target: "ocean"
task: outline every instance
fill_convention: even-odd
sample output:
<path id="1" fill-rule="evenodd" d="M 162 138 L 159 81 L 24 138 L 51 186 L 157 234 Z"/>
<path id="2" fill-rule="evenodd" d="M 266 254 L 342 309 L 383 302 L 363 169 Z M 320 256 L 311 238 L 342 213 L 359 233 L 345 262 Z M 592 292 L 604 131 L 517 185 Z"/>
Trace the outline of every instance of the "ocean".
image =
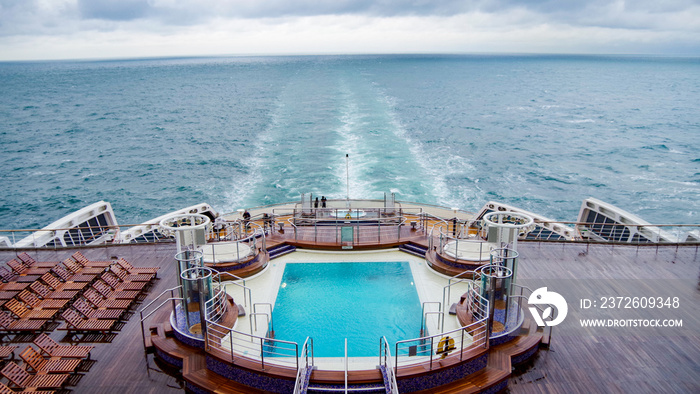
<path id="1" fill-rule="evenodd" d="M 558 220 L 575 221 L 583 198 L 594 197 L 621 207 L 653 223 L 700 223 L 700 58 L 513 55 L 388 55 L 378 56 L 233 57 L 0 63 L 0 176 L 3 192 L 0 201 L 0 229 L 39 228 L 69 213 L 102 199 L 111 202 L 120 224 L 134 224 L 203 201 L 226 213 L 239 208 L 298 200 L 303 192 L 340 199 L 346 196 L 345 155 L 349 154 L 350 198 L 382 198 L 385 192 L 395 192 L 398 200 L 438 204 L 476 212 L 488 200 L 504 202 Z"/>

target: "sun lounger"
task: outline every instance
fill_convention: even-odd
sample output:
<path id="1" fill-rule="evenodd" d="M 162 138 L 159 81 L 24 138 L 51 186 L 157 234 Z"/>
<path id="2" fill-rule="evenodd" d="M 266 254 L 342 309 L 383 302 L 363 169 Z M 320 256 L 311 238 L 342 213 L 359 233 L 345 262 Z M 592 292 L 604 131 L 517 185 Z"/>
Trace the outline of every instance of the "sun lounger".
<path id="1" fill-rule="evenodd" d="M 135 300 L 139 296 L 140 292 L 138 291 L 116 291 L 111 288 L 107 283 L 100 279 L 92 284 L 92 288 L 98 291 L 100 294 L 108 299 L 118 299 Z"/>
<path id="2" fill-rule="evenodd" d="M 46 388 L 51 389 L 60 389 L 65 383 L 69 376 L 68 374 L 38 374 L 32 375 L 15 363 L 11 361 L 0 371 L 0 373 L 8 379 L 12 386 L 23 389 L 30 388 L 42 389 Z"/>
<path id="3" fill-rule="evenodd" d="M 47 286 L 40 282 L 36 281 L 30 285 L 31 289 L 38 294 L 38 296 L 44 299 L 64 299 L 71 300 L 75 298 L 79 292 L 75 290 L 70 290 L 54 291 L 50 290 Z"/>
<path id="4" fill-rule="evenodd" d="M 72 259 L 67 259 L 63 261 L 63 265 L 71 272 L 75 275 L 84 275 L 87 277 L 91 276 L 94 278 L 98 276 L 103 272 L 104 272 L 105 268 L 98 268 L 100 267 L 95 268 L 87 267 L 89 268 L 84 267 L 74 260 Z"/>
<path id="5" fill-rule="evenodd" d="M 123 281 L 138 282 L 149 282 L 155 278 L 155 274 L 132 274 L 120 266 L 118 265 L 114 265 L 110 267 L 110 271 L 113 273 Z"/>
<path id="6" fill-rule="evenodd" d="M 117 320 L 97 319 L 90 319 L 82 317 L 76 310 L 70 308 L 65 311 L 61 315 L 67 324 L 57 329 L 72 332 L 96 332 L 106 333 L 111 332 Z"/>
<path id="7" fill-rule="evenodd" d="M 127 309 L 118 309 L 96 308 L 88 301 L 86 299 L 80 298 L 73 303 L 72 307 L 74 308 L 82 314 L 87 318 L 92 319 L 120 319 L 126 310 Z"/>
<path id="8" fill-rule="evenodd" d="M 32 342 L 39 347 L 43 353 L 52 357 L 73 358 L 81 359 L 90 357 L 90 353 L 94 347 L 89 345 L 61 345 L 53 340 L 51 337 L 43 333 Z"/>
<path id="9" fill-rule="evenodd" d="M 136 282 L 124 281 L 119 278 L 111 272 L 105 272 L 100 278 L 108 284 L 111 288 L 115 290 L 128 291 L 137 291 L 141 292 L 147 285 L 148 287 L 149 282 Z"/>
<path id="10" fill-rule="evenodd" d="M 15 299 L 11 299 L 2 306 L 10 311 L 20 319 L 39 320 L 51 320 L 57 314 L 58 310 L 54 309 L 29 309 L 26 305 Z"/>
<path id="11" fill-rule="evenodd" d="M 56 357 L 44 357 L 31 346 L 27 346 L 27 348 L 19 355 L 25 362 L 27 366 L 28 372 L 41 373 L 74 373 L 82 362 L 82 360 Z"/>
<path id="12" fill-rule="evenodd" d="M 85 288 L 88 284 L 88 282 L 73 282 L 71 281 L 63 282 L 58 278 L 49 272 L 41 276 L 40 280 L 44 282 L 51 290 L 56 291 L 60 291 L 69 290 L 67 291 L 76 290 L 80 291 Z"/>
<path id="13" fill-rule="evenodd" d="M 127 309 L 130 307 L 134 300 L 128 299 L 108 299 L 104 297 L 98 292 L 94 288 L 90 288 L 83 293 L 84 297 L 97 308 L 114 309 Z"/>
<path id="14" fill-rule="evenodd" d="M 17 257 L 23 262 L 27 265 L 34 267 L 46 267 L 50 268 L 60 263 L 59 261 L 37 261 L 25 252 L 21 252 Z"/>
<path id="15" fill-rule="evenodd" d="M 14 358 L 14 352 L 18 347 L 19 346 L 10 345 L 6 346 L 4 345 L 0 345 L 0 359 L 4 359 L 9 358 L 11 359 Z"/>
<path id="16" fill-rule="evenodd" d="M 59 310 L 64 308 L 70 301 L 65 299 L 40 299 L 36 294 L 28 290 L 24 290 L 19 293 L 17 297 L 23 302 L 31 309 L 55 309 Z"/>
<path id="17" fill-rule="evenodd" d="M 9 312 L 5 311 L 0 311 L 0 330 L 8 332 L 18 332 L 37 331 L 41 330 L 48 320 L 32 319 L 15 319 Z"/>
<path id="18" fill-rule="evenodd" d="M 34 275 L 41 275 L 50 270 L 50 268 L 42 267 L 33 267 L 26 265 L 15 259 L 9 260 L 7 264 L 16 274 L 21 276 Z"/>
<path id="19" fill-rule="evenodd" d="M 71 257 L 82 265 L 92 267 L 101 267 L 106 268 L 115 262 L 113 260 L 103 261 L 96 261 L 87 259 L 79 250 L 78 252 L 74 253 Z"/>

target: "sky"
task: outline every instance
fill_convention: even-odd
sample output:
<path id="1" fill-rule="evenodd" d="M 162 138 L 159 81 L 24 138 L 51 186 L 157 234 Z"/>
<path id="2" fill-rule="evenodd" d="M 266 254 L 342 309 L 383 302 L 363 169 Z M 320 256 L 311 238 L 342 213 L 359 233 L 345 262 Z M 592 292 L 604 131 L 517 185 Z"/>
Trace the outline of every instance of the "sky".
<path id="1" fill-rule="evenodd" d="M 148 57 L 306 54 L 440 53 L 527 53 L 632 54 L 700 56 L 700 0 L 0 0 L 0 60 L 95 59 Z"/>

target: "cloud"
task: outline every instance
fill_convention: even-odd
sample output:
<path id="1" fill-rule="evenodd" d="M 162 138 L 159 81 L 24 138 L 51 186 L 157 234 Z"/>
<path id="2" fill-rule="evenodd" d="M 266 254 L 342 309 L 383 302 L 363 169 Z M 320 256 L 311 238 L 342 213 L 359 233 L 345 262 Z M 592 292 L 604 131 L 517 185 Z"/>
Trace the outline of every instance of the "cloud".
<path id="1" fill-rule="evenodd" d="M 256 53 L 269 54 L 282 53 L 433 52 L 506 51 L 510 52 L 687 53 L 700 54 L 700 4 L 692 0 L 638 0 L 633 2 L 621 0 L 250 0 L 0 0 L 0 59 L 82 58 Z"/>
<path id="2" fill-rule="evenodd" d="M 146 17 L 152 8 L 148 0 L 78 0 L 77 5 L 81 18 L 88 19 L 100 19 L 120 21 L 125 20 L 131 20 Z"/>

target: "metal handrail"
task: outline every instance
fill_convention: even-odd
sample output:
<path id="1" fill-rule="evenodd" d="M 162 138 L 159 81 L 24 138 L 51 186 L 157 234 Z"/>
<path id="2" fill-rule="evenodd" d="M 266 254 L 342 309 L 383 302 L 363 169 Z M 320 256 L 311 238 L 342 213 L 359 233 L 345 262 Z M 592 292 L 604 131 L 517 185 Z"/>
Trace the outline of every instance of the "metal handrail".
<path id="1" fill-rule="evenodd" d="M 233 362 L 235 358 L 233 349 L 234 345 L 233 336 L 234 334 L 245 338 L 250 337 L 250 341 L 251 343 L 258 339 L 260 344 L 259 348 L 261 365 L 264 370 L 265 366 L 265 342 L 269 343 L 293 345 L 296 368 L 297 370 L 299 367 L 299 351 L 298 344 L 294 342 L 276 339 L 257 336 L 252 334 L 249 334 L 229 328 L 205 318 L 207 325 L 207 330 L 211 332 L 210 327 L 218 328 L 224 333 L 228 333 L 229 336 L 231 361 Z M 277 348 L 277 345 L 273 346 Z M 209 345 L 210 349 L 211 345 Z"/>
<path id="2" fill-rule="evenodd" d="M 426 315 L 429 313 L 425 311 L 425 307 L 427 303 L 429 305 L 436 304 L 438 305 L 438 312 L 442 312 L 442 303 L 435 301 L 430 301 L 426 302 L 423 302 L 421 305 L 422 308 L 421 313 L 421 323 L 420 332 L 421 336 L 426 332 L 428 331 L 423 329 L 425 329 L 427 324 L 427 320 Z M 439 323 L 438 326 L 438 330 L 440 326 L 440 324 Z"/>
<path id="3" fill-rule="evenodd" d="M 407 219 L 404 215 L 388 218 L 353 218 L 351 222 L 344 222 L 343 219 L 333 218 L 325 218 L 321 219 L 315 218 L 306 218 L 300 219 L 296 217 L 286 218 L 294 232 L 294 240 L 298 242 L 300 233 L 302 229 L 313 228 L 313 238 L 314 242 L 318 242 L 319 234 L 332 232 L 335 236 L 335 242 L 340 243 L 339 239 L 340 229 L 347 227 L 359 227 L 366 228 L 377 227 L 376 240 L 377 244 L 381 243 L 381 238 L 383 233 L 388 230 L 383 231 L 382 228 L 397 229 L 397 240 L 401 240 L 401 228 L 406 225 Z M 373 244 L 374 242 L 364 239 L 359 239 L 353 235 L 353 245 L 358 244 Z M 308 223 L 308 225 L 300 225 L 299 222 L 303 221 Z M 374 237 L 374 235 L 369 236 Z"/>
<path id="4" fill-rule="evenodd" d="M 244 306 L 248 308 L 248 299 L 250 299 L 252 305 L 252 289 L 246 286 L 245 279 L 239 277 L 235 275 L 225 271 L 222 272 L 218 272 L 215 277 L 219 282 L 219 287 L 222 284 L 221 277 L 223 275 L 231 276 L 233 279 L 228 281 L 222 282 L 225 283 L 224 287 L 229 284 L 232 284 L 239 287 L 243 288 L 244 302 Z M 242 281 L 243 284 L 238 283 L 235 281 Z"/>
<path id="5" fill-rule="evenodd" d="M 467 273 L 471 273 L 474 275 L 472 270 L 467 270 L 448 279 L 448 285 L 443 287 L 443 304 L 447 310 L 450 300 L 451 296 L 451 287 L 454 285 L 465 282 L 472 282 L 474 278 L 470 279 L 464 278 L 460 279 L 455 282 L 451 281 L 462 275 Z M 445 315 L 443 313 L 443 320 L 442 325 L 444 328 L 444 319 Z M 449 308 L 452 308 L 450 303 Z"/>
<path id="6" fill-rule="evenodd" d="M 304 358 L 305 362 L 302 368 L 301 366 L 297 369 L 297 374 L 295 383 L 294 394 L 300 394 L 304 392 L 303 387 L 305 383 L 308 384 L 307 373 L 310 367 L 312 370 L 314 366 L 313 347 L 313 339 L 308 336 L 302 346 L 300 358 Z M 311 350 L 311 364 L 309 364 L 309 347 Z"/>
<path id="7" fill-rule="evenodd" d="M 175 311 L 175 307 L 174 302 L 178 300 L 183 300 L 183 297 L 174 297 L 173 293 L 174 291 L 182 288 L 182 286 L 177 286 L 170 289 L 165 290 L 146 305 L 139 310 L 142 338 L 145 347 L 145 335 L 144 320 L 160 309 L 163 305 L 169 301 L 173 301 L 173 311 Z M 157 306 L 154 310 L 150 312 L 144 317 L 144 312 L 152 305 L 156 302 L 164 295 L 170 291 L 170 297 Z"/>
<path id="8" fill-rule="evenodd" d="M 398 394 L 399 392 L 396 377 L 392 363 L 391 349 L 388 342 L 383 335 L 380 339 L 380 348 L 379 365 L 383 366 L 389 382 L 389 390 L 387 394 Z"/>
<path id="9" fill-rule="evenodd" d="M 205 302 L 205 309 L 206 317 L 210 319 L 210 310 L 217 311 L 216 316 L 214 316 L 214 320 L 218 321 L 223 315 L 227 311 L 226 296 L 226 291 L 219 288 L 219 291 L 210 299 Z M 220 304 L 224 307 L 217 308 Z"/>
<path id="10" fill-rule="evenodd" d="M 462 360 L 464 350 L 471 349 L 479 346 L 488 347 L 488 313 L 483 313 L 480 319 L 468 325 L 453 330 L 419 338 L 397 341 L 395 345 L 395 364 L 394 362 L 395 373 L 398 373 L 399 355 L 399 345 L 406 344 L 412 342 L 423 344 L 429 343 L 430 348 L 429 369 L 432 370 L 433 366 L 434 352 L 433 352 L 436 337 L 447 337 L 450 335 L 454 335 L 459 331 L 460 339 L 460 360 Z M 489 310 L 489 301 L 481 296 L 480 294 L 476 293 L 474 289 L 469 290 L 470 295 L 480 307 Z M 477 333 L 477 336 L 470 334 L 472 341 L 469 346 L 465 347 L 464 336 L 465 332 Z"/>

